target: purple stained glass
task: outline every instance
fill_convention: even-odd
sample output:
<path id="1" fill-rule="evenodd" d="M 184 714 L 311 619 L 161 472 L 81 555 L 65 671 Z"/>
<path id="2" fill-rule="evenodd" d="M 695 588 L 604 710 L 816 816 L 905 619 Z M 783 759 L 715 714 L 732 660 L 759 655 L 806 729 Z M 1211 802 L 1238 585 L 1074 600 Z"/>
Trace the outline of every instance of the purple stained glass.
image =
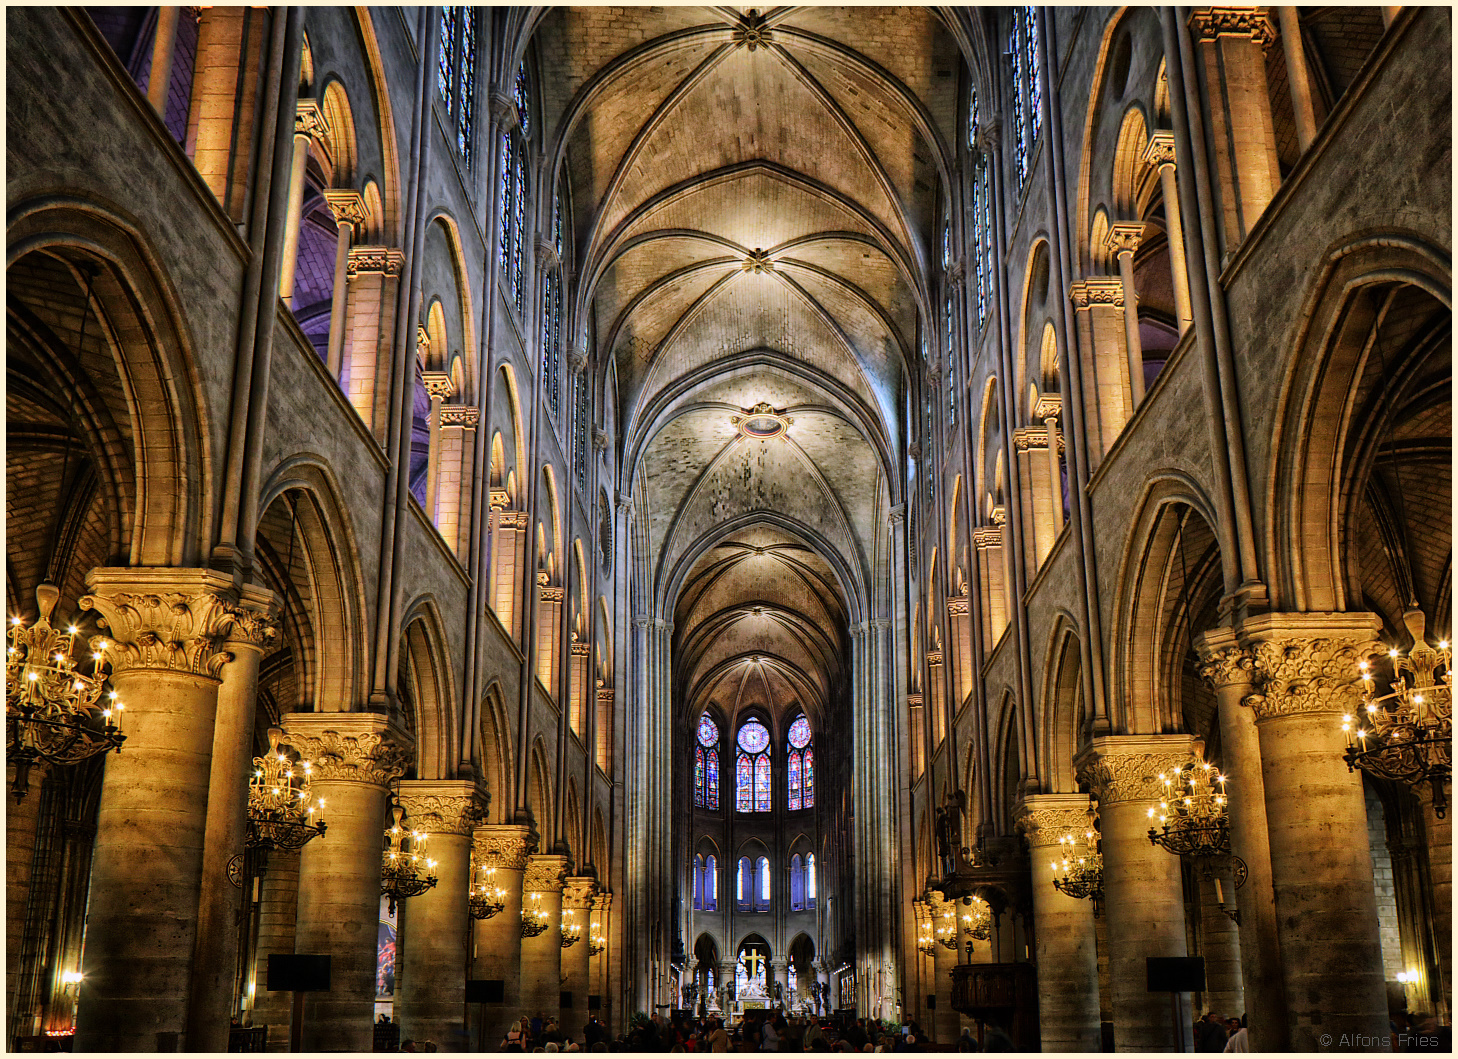
<path id="1" fill-rule="evenodd" d="M 707 747 L 717 744 L 719 736 L 717 727 L 710 717 L 706 714 L 701 717 L 697 730 L 699 745 Z"/>
<path id="2" fill-rule="evenodd" d="M 788 757 L 788 778 L 787 782 L 788 790 L 788 808 L 791 812 L 801 809 L 800 772 L 800 752 L 791 752 Z"/>
<path id="3" fill-rule="evenodd" d="M 803 760 L 801 776 L 801 782 L 803 794 L 803 806 L 808 809 L 814 807 L 814 780 L 813 747 L 807 747 L 803 752 Z"/>
<path id="4" fill-rule="evenodd" d="M 706 760 L 707 777 L 706 782 L 706 790 L 707 808 L 717 810 L 719 806 L 718 752 L 716 748 L 710 748 L 704 752 Z"/>
<path id="5" fill-rule="evenodd" d="M 738 743 L 741 749 L 751 754 L 759 753 L 768 747 L 770 738 L 767 728 L 760 722 L 752 720 L 741 726 L 738 737 Z"/>
<path id="6" fill-rule="evenodd" d="M 749 756 L 741 753 L 737 758 L 736 767 L 736 810 L 743 812 L 753 811 L 753 768 Z"/>
<path id="7" fill-rule="evenodd" d="M 706 765 L 704 752 L 701 748 L 696 751 L 695 778 L 695 805 L 703 807 L 706 803 Z"/>
<path id="8" fill-rule="evenodd" d="M 810 725 L 803 715 L 796 718 L 789 728 L 788 736 L 791 747 L 798 749 L 804 748 L 810 742 L 812 735 Z"/>
<path id="9" fill-rule="evenodd" d="M 772 811 L 770 763 L 768 754 L 760 754 L 755 762 L 755 811 L 765 812 Z"/>

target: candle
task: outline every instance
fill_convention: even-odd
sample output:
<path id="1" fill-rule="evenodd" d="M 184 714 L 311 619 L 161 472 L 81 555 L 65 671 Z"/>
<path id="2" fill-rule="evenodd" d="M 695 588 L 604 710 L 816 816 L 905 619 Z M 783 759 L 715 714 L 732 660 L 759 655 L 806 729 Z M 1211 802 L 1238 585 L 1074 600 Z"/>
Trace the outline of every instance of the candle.
<path id="1" fill-rule="evenodd" d="M 1215 878 L 1214 883 L 1218 905 L 1224 905 L 1223 891 L 1221 881 L 1219 878 Z"/>

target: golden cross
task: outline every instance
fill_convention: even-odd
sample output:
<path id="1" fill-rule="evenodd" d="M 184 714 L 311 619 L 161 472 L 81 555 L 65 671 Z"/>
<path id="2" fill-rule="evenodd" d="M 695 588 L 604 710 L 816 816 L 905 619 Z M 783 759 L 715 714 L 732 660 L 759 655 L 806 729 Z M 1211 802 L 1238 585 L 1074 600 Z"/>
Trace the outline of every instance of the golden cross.
<path id="1" fill-rule="evenodd" d="M 744 961 L 746 969 L 746 973 L 749 978 L 757 978 L 761 975 L 764 958 L 757 950 L 748 950 L 744 955 Z"/>

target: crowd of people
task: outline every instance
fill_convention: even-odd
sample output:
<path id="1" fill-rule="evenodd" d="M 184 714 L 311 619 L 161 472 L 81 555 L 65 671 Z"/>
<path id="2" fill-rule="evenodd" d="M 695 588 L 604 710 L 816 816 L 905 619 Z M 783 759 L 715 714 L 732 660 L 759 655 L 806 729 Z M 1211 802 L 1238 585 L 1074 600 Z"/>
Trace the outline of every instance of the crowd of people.
<path id="1" fill-rule="evenodd" d="M 884 1023 L 863 1019 L 830 1019 L 768 1011 L 751 1013 L 732 1025 L 717 1017 L 654 1016 L 636 1021 L 627 1032 L 614 1037 L 595 1016 L 586 1026 L 581 1041 L 568 1038 L 554 1019 L 540 1015 L 521 1018 L 501 1040 L 501 1050 L 511 1052 L 639 1051 L 658 1052 L 723 1052 L 770 1051 L 813 1052 L 1013 1051 L 1011 1039 L 1001 1030 L 988 1026 L 981 1043 L 966 1029 L 955 1042 L 933 1042 L 914 1020 L 894 1031 Z"/>

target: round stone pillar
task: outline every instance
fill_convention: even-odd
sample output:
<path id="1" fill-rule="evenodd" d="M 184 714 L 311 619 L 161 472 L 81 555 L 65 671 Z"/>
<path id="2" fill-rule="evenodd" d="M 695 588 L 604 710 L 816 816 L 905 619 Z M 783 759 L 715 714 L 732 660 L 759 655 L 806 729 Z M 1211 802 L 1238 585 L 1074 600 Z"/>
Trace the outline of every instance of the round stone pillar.
<path id="1" fill-rule="evenodd" d="M 402 903 L 401 962 L 397 977 L 395 1011 L 404 1038 L 433 1042 L 440 1051 L 470 1051 L 465 1018 L 465 982 L 468 972 L 469 892 L 472 831 L 484 813 L 486 797 L 472 781 L 402 781 L 399 798 L 410 827 L 428 834 L 427 857 L 436 861 L 437 886 Z"/>
<path id="2" fill-rule="evenodd" d="M 1277 925 L 1293 1051 L 1315 1051 L 1324 1037 L 1360 1036 L 1381 1039 L 1389 1028 L 1362 777 L 1345 765 L 1342 717 L 1361 709 L 1358 663 L 1381 649 L 1373 637 L 1380 625 L 1371 614 L 1268 614 L 1244 622 L 1238 634 L 1256 651 L 1255 690 L 1244 700 L 1254 711 L 1261 753 Z"/>
<path id="3" fill-rule="evenodd" d="M 5 800 L 6 818 L 5 875 L 6 905 L 6 995 L 11 1005 L 15 1003 L 18 977 L 21 969 L 20 949 L 24 931 L 27 902 L 30 890 L 42 786 L 48 767 L 44 761 L 37 761 L 29 773 L 29 792 L 18 802 L 9 792 L 17 771 L 13 765 L 7 766 L 5 791 L 0 795 Z M 34 1017 L 19 1019 L 22 1014 L 12 1011 L 9 1029 L 14 1035 L 33 1035 L 39 1032 L 39 1020 Z"/>
<path id="4" fill-rule="evenodd" d="M 562 896 L 562 911 L 565 924 L 568 913 L 572 914 L 580 934 L 576 943 L 561 949 L 561 990 L 572 994 L 572 1006 L 562 1008 L 561 1029 L 565 1036 L 582 1043 L 583 1031 L 588 1019 L 587 1006 L 590 934 L 596 881 L 593 877 L 580 876 L 566 878 Z"/>
<path id="5" fill-rule="evenodd" d="M 382 855 L 387 786 L 404 771 L 411 737 L 377 713 L 289 713 L 283 720 L 289 743 L 313 764 L 313 793 L 323 804 L 319 815 L 327 824 L 327 833 L 305 846 L 300 855 L 295 951 L 301 954 L 331 955 L 331 991 L 306 994 L 304 1017 L 303 1050 L 310 1051 L 368 1051 L 372 1050 Z"/>
<path id="6" fill-rule="evenodd" d="M 563 879 L 568 867 L 568 857 L 555 854 L 530 856 L 524 882 L 524 909 L 539 908 L 545 915 L 547 929 L 537 936 L 521 938 L 521 1013 L 530 1016 L 540 1014 L 545 1018 L 560 1019 L 560 1007 L 562 951 L 560 935 Z"/>
<path id="7" fill-rule="evenodd" d="M 475 1044 L 478 1050 L 495 1051 L 511 1026 L 522 1014 L 520 1002 L 523 883 L 529 855 L 536 845 L 529 828 L 517 825 L 490 825 L 475 828 L 473 842 L 478 869 L 496 869 L 491 884 L 503 890 L 503 909 L 492 918 L 474 921 L 472 978 L 502 981 L 502 1001 L 471 1006 L 479 1011 L 480 1026 Z M 473 886 L 481 881 L 472 879 Z"/>
<path id="8" fill-rule="evenodd" d="M 1205 960 L 1206 988 L 1204 995 L 1205 1011 L 1226 1017 L 1238 1017 L 1247 1011 L 1242 978 L 1240 941 L 1236 922 L 1231 916 L 1239 916 L 1235 900 L 1234 878 L 1228 867 L 1221 866 L 1208 877 L 1197 872 L 1200 903 L 1201 938 L 1200 953 Z"/>
<path id="9" fill-rule="evenodd" d="M 1423 822 L 1433 899 L 1433 922 L 1439 966 L 1440 988 L 1443 1006 L 1440 1018 L 1445 1020 L 1451 1017 L 1452 1007 L 1452 817 L 1438 819 L 1433 809 L 1430 791 L 1424 789 L 1417 792 L 1423 808 Z"/>
<path id="10" fill-rule="evenodd" d="M 1283 1051 L 1288 1049 L 1287 1016 L 1276 917 L 1260 745 L 1253 712 L 1242 703 L 1251 692 L 1255 661 L 1252 653 L 1237 643 L 1231 629 L 1211 629 L 1195 639 L 1194 646 L 1201 660 L 1201 674 L 1216 693 L 1223 759 L 1217 762 L 1227 779 L 1229 829 L 1233 854 L 1243 860 L 1249 874 L 1237 897 L 1231 890 L 1223 895 L 1240 908 L 1238 928 L 1243 994 L 1251 1048 L 1258 1051 Z"/>
<path id="11" fill-rule="evenodd" d="M 1100 1003 L 1093 901 L 1071 897 L 1052 886 L 1057 874 L 1051 864 L 1058 859 L 1060 838 L 1087 830 L 1090 801 L 1087 795 L 1026 795 L 1018 809 L 1018 823 L 1029 842 L 1041 1038 L 1043 1051 L 1072 1052 L 1101 1051 Z"/>
<path id="12" fill-rule="evenodd" d="M 268 956 L 275 953 L 292 954 L 295 950 L 295 930 L 297 910 L 300 855 L 298 851 L 276 850 L 269 853 L 266 872 L 260 881 L 259 918 L 256 952 L 249 984 L 251 995 L 245 999 L 251 1005 L 251 1024 L 268 1026 L 267 1049 L 271 1051 L 288 1051 L 291 1014 L 291 994 L 283 991 L 275 992 L 267 990 Z M 326 836 L 312 841 L 326 841 Z"/>
<path id="13" fill-rule="evenodd" d="M 1079 775 L 1098 799 L 1112 999 L 1116 1045 L 1119 1051 L 1185 1051 L 1189 1042 L 1186 1027 L 1189 1021 L 1189 993 L 1175 994 L 1180 1006 L 1177 1018 L 1169 994 L 1152 995 L 1147 991 L 1146 958 L 1188 955 L 1180 859 L 1150 842 L 1148 808 L 1157 805 L 1164 789 L 1160 777 L 1192 759 L 1197 743 L 1189 735 L 1098 736 L 1078 758 Z"/>
<path id="14" fill-rule="evenodd" d="M 226 877 L 204 880 L 203 869 L 210 773 L 220 673 L 229 658 L 223 643 L 237 613 L 230 600 L 232 580 L 208 570 L 100 569 L 87 576 L 92 594 L 79 600 L 78 610 L 97 609 L 107 633 L 91 642 L 111 665 L 111 683 L 124 707 L 125 747 L 106 762 L 97 826 L 75 1044 L 78 1051 L 179 1051 L 185 1044 L 200 894 L 205 887 L 229 887 Z"/>
<path id="15" fill-rule="evenodd" d="M 817 981 L 821 988 L 821 999 L 817 1006 L 817 1012 L 822 1015 L 828 1015 L 831 1009 L 829 989 L 829 965 L 823 960 L 817 959 L 812 963 Z"/>
<path id="16" fill-rule="evenodd" d="M 772 999 L 772 1006 L 787 1008 L 790 1001 L 790 996 L 788 976 L 789 962 L 786 957 L 773 957 L 770 961 L 771 972 L 774 984 L 780 987 L 779 999 L 776 1004 L 773 995 L 773 986 L 771 987 Z"/>
<path id="17" fill-rule="evenodd" d="M 234 621 L 225 646 L 232 660 L 222 667 L 211 761 L 204 858 L 190 1010 L 186 1046 L 189 1051 L 226 1052 L 239 956 L 239 916 L 244 906 L 245 891 L 233 886 L 211 885 L 209 881 L 226 878 L 229 859 L 243 852 L 247 837 L 247 808 L 255 723 L 257 681 L 261 659 L 276 635 L 273 618 L 277 600 L 271 591 L 250 587 L 238 620 Z"/>
<path id="18" fill-rule="evenodd" d="M 935 1007 L 932 1020 L 932 1030 L 935 1042 L 943 1051 L 954 1044 L 960 1032 L 960 1014 L 952 1007 L 953 969 L 959 964 L 960 930 L 955 915 L 955 906 L 942 899 L 939 893 L 933 891 L 928 894 L 927 909 L 930 914 L 935 942 L 933 954 Z M 950 936 L 954 946 L 948 949 L 939 939 Z M 940 928 L 951 927 L 951 934 L 939 933 Z"/>
<path id="19" fill-rule="evenodd" d="M 721 1016 L 727 1023 L 734 1014 L 737 960 L 732 959 L 721 959 L 719 963 L 718 982 L 720 997 Z"/>

